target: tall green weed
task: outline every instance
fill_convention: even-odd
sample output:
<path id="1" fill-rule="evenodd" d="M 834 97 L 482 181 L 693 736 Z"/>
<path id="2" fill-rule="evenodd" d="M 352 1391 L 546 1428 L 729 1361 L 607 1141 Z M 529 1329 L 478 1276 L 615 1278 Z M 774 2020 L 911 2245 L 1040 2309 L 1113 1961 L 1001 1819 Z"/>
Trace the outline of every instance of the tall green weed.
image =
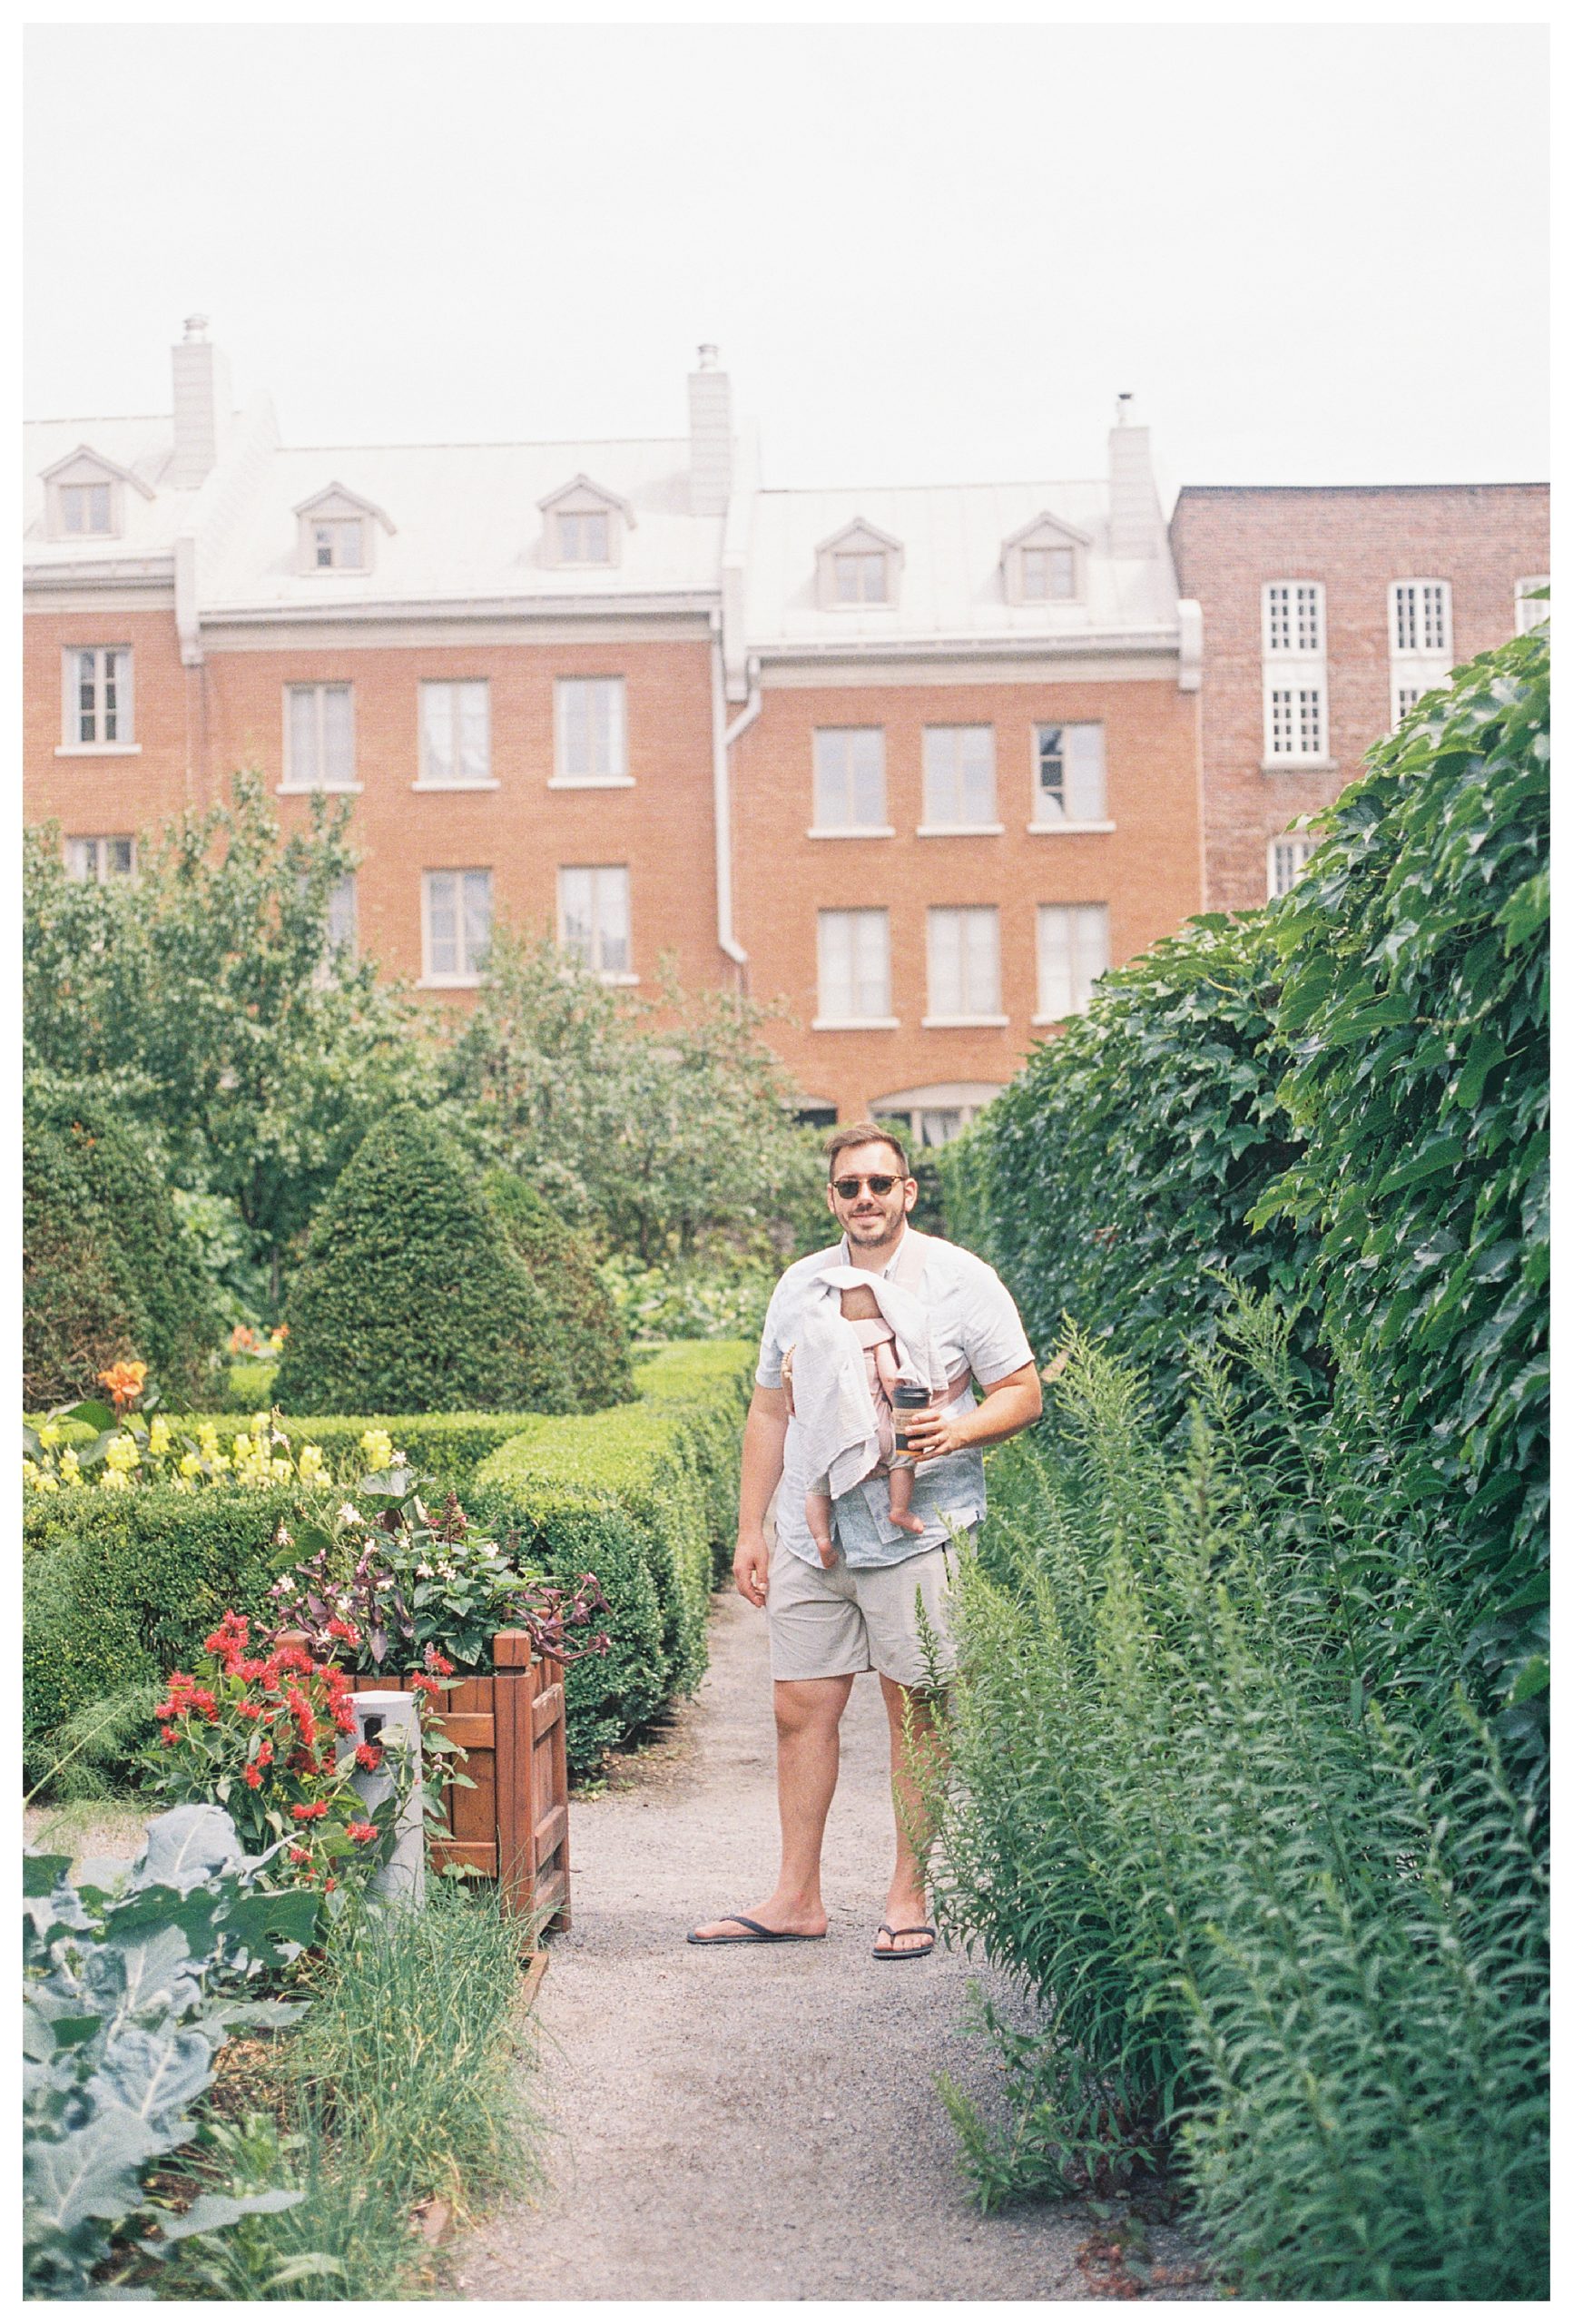
<path id="1" fill-rule="evenodd" d="M 1546 2263 L 1546 1897 L 1529 1811 L 1505 1779 L 1498 1742 L 1457 1691 L 1442 1718 L 1417 1672 L 1453 1649 L 1430 1632 L 1450 1619 L 1419 1531 L 1408 1549 L 1411 1615 L 1405 1653 L 1382 1659 L 1387 1608 L 1352 1551 L 1362 1523 L 1337 1439 L 1289 1374 L 1289 1327 L 1260 1305 L 1234 1319 L 1234 1364 L 1204 1354 L 1185 1441 L 1158 1426 L 1136 1374 L 1082 1339 L 1070 1343 L 1057 1432 L 995 1455 L 984 1560 L 961 1583 L 962 1670 L 953 1706 L 954 1777 L 942 1813 L 939 1905 L 948 1927 L 1023 1979 L 1041 2018 L 1028 2032 L 996 2023 L 1016 2102 L 1010 2129 L 992 2133 L 959 2093 L 948 2093 L 983 2200 L 1115 2186 L 1142 2162 L 1176 2161 L 1191 2182 L 1221 2277 L 1253 2298 L 1543 2298 Z M 1239 1432 L 1242 1366 L 1281 1417 L 1278 1444 Z"/>

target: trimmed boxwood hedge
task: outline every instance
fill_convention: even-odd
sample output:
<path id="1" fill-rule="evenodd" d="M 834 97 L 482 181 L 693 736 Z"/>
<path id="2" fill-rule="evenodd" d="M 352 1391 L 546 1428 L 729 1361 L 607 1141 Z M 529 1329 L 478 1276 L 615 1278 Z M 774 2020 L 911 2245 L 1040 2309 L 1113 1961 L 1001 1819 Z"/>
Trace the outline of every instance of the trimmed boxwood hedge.
<path id="1" fill-rule="evenodd" d="M 371 1409 L 567 1412 L 575 1408 L 574 1383 L 554 1347 L 548 1306 L 483 1195 L 480 1178 L 456 1141 L 415 1106 L 396 1107 L 367 1134 L 318 1214 L 286 1305 L 287 1340 L 274 1386 L 275 1399 L 286 1413 L 349 1413 Z"/>
<path id="2" fill-rule="evenodd" d="M 111 1495 L 87 1487 L 47 1496 L 29 1496 L 24 1510 L 24 1728 L 30 1778 L 36 1780 L 51 1757 L 46 1740 L 74 1714 L 133 1685 L 153 1681 L 192 1659 L 227 1606 L 254 1617 L 264 1611 L 268 1586 L 289 1559 L 273 1536 L 304 1512 L 308 1497 L 290 1487 L 262 1492 L 220 1486 L 192 1495 L 156 1486 Z"/>
<path id="3" fill-rule="evenodd" d="M 705 1625 L 718 1555 L 734 1529 L 742 1424 L 750 1390 L 753 1349 L 742 1342 L 674 1347 L 637 1370 L 640 1403 L 585 1417 L 538 1417 L 484 1462 L 474 1482 L 474 1514 L 501 1535 L 517 1534 L 520 1561 L 566 1581 L 586 1569 L 595 1571 L 612 1610 L 605 1623 L 613 1643 L 608 1655 L 578 1660 L 566 1674 L 570 1764 L 581 1773 L 609 1746 L 632 1737 L 669 1700 L 694 1690 L 706 1665 Z"/>
<path id="4" fill-rule="evenodd" d="M 609 1602 L 610 1652 L 574 1663 L 567 1673 L 570 1762 L 577 1773 L 592 1768 L 606 1747 L 635 1734 L 676 1694 L 693 1689 L 704 1668 L 704 1620 L 717 1550 L 730 1541 L 735 1513 L 741 1431 L 754 1351 L 743 1343 L 674 1346 L 638 1368 L 639 1403 L 582 1417 L 477 1413 L 295 1419 L 292 1435 L 350 1452 L 364 1427 L 383 1425 L 410 1457 L 466 1496 L 473 1518 L 516 1532 L 526 1565 L 565 1581 L 594 1570 Z M 190 1495 L 153 1487 L 112 1495 L 89 1488 L 29 1499 L 25 1511 L 25 1716 L 30 1768 L 34 1777 L 49 1764 L 49 1738 L 76 1712 L 192 1659 L 226 1605 L 261 1614 L 268 1585 L 290 1557 L 273 1545 L 280 1521 L 290 1530 L 314 1497 L 290 1487 L 261 1493 L 220 1486 Z M 222 1434 L 244 1425 L 234 1416 L 215 1417 Z"/>

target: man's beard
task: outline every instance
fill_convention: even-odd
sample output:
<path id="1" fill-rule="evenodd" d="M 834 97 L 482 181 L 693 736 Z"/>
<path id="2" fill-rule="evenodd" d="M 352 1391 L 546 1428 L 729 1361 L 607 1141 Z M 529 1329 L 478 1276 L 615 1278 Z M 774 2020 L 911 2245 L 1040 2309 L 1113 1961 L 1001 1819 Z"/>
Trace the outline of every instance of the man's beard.
<path id="1" fill-rule="evenodd" d="M 848 1221 L 846 1229 L 849 1241 L 884 1241 L 892 1234 L 898 1222 L 879 1218 Z"/>

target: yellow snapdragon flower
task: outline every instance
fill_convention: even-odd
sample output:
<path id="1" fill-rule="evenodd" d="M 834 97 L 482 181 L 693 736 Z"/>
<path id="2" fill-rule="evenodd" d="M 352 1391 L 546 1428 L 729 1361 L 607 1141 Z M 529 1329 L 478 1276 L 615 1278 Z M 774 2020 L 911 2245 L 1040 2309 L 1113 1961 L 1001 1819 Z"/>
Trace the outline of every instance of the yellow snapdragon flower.
<path id="1" fill-rule="evenodd" d="M 121 1433 L 113 1440 L 105 1452 L 104 1460 L 106 1469 L 113 1472 L 118 1472 L 129 1478 L 129 1472 L 141 1465 L 141 1452 L 134 1438 L 126 1433 Z"/>
<path id="2" fill-rule="evenodd" d="M 178 1465 L 178 1481 L 184 1480 L 189 1483 L 201 1472 L 202 1463 L 201 1454 L 189 1451 L 181 1457 Z"/>
<path id="3" fill-rule="evenodd" d="M 155 1414 L 149 1423 L 149 1452 L 155 1457 L 162 1457 L 169 1452 L 171 1445 L 171 1433 L 167 1420 L 161 1414 Z"/>
<path id="4" fill-rule="evenodd" d="M 59 1423 L 45 1421 L 40 1424 L 37 1433 L 41 1447 L 46 1450 L 53 1449 L 60 1441 L 62 1431 Z"/>
<path id="5" fill-rule="evenodd" d="M 363 1432 L 359 1443 L 374 1470 L 387 1467 L 391 1462 L 393 1448 L 391 1437 L 385 1430 L 372 1429 Z"/>

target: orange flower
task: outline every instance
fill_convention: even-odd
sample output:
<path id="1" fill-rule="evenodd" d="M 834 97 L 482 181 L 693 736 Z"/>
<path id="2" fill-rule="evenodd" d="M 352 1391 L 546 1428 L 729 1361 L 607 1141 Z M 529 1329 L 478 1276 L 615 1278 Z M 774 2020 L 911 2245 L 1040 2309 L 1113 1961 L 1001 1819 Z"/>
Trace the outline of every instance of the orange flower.
<path id="1" fill-rule="evenodd" d="M 141 1395 L 149 1366 L 143 1362 L 121 1360 L 97 1375 L 100 1384 L 110 1393 L 117 1412 Z"/>

